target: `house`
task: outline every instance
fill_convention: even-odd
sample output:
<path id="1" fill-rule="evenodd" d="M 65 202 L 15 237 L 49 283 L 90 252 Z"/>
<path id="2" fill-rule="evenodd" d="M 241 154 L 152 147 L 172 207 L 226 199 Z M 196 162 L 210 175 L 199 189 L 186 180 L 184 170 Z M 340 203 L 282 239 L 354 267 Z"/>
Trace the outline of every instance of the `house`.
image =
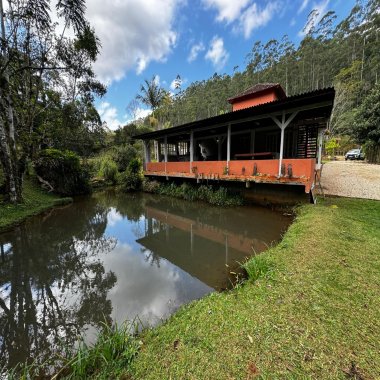
<path id="1" fill-rule="evenodd" d="M 312 195 L 315 179 L 315 170 L 319 168 L 321 163 L 323 132 L 328 127 L 333 105 L 335 93 L 333 88 L 322 89 L 293 96 L 287 97 L 280 84 L 265 83 L 256 85 L 228 100 L 232 105 L 232 112 L 170 128 L 139 135 L 135 137 L 143 140 L 145 153 L 144 166 L 144 175 L 153 178 L 192 180 L 198 183 L 205 181 L 217 181 L 238 186 L 244 185 L 246 189 L 253 188 L 257 192 L 262 190 L 275 196 L 287 186 L 292 185 L 292 192 Z"/>

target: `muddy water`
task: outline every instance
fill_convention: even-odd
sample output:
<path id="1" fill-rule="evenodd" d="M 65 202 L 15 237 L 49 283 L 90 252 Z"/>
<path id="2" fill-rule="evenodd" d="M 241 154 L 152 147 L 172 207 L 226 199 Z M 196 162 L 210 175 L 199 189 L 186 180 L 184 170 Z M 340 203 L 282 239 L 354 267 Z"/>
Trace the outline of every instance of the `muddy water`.
<path id="1" fill-rule="evenodd" d="M 62 345 L 69 347 L 76 344 L 79 335 L 85 335 L 89 339 L 103 321 L 120 323 L 137 317 L 145 325 L 154 325 L 166 318 L 181 305 L 211 292 L 229 287 L 231 274 L 246 257 L 262 251 L 279 239 L 290 223 L 289 218 L 267 209 L 253 207 L 225 209 L 168 198 L 141 194 L 128 195 L 111 192 L 104 192 L 80 199 L 73 204 L 31 219 L 11 231 L 0 235 L 0 363 L 2 368 L 33 359 L 42 362 L 62 351 Z"/>

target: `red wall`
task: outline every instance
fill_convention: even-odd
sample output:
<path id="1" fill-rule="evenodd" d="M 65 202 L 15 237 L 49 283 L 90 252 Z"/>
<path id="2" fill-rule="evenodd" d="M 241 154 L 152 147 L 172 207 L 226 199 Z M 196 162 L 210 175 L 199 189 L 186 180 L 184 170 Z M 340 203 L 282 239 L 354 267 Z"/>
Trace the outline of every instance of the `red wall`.
<path id="1" fill-rule="evenodd" d="M 259 95 L 259 96 L 248 99 L 245 99 L 238 101 L 232 105 L 233 111 L 235 111 L 246 108 L 273 101 L 278 100 L 278 97 L 276 93 L 272 89 L 272 91 L 265 93 Z"/>

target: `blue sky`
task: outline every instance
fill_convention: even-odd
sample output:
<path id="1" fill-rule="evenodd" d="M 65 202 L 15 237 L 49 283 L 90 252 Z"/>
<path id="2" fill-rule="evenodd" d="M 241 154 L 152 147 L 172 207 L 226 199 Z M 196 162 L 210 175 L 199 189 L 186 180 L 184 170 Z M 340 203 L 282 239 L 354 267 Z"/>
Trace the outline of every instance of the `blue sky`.
<path id="1" fill-rule="evenodd" d="M 232 74 L 235 66 L 242 70 L 245 65 L 245 58 L 256 40 L 265 42 L 273 38 L 280 39 L 286 33 L 297 46 L 302 37 L 302 31 L 309 13 L 313 9 L 318 9 L 321 16 L 328 10 L 335 10 L 339 20 L 347 16 L 354 4 L 355 0 L 116 0 L 87 0 L 87 15 L 101 41 L 102 53 L 94 67 L 99 79 L 108 84 L 108 92 L 106 96 L 96 101 L 96 105 L 102 119 L 112 130 L 132 119 L 126 109 L 129 102 L 136 96 L 143 81 L 155 75 L 161 86 L 169 90 L 178 73 L 183 80 L 183 88 L 193 81 L 207 79 L 216 72 Z M 149 112 L 141 110 L 140 115 Z"/>

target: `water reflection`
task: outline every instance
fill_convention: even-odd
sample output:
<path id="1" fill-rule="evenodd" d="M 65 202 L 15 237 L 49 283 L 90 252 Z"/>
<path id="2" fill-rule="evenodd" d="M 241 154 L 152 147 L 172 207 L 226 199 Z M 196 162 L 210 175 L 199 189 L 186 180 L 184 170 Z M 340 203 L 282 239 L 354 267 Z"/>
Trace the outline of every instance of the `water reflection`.
<path id="1" fill-rule="evenodd" d="M 75 204 L 32 219 L 8 233 L 0 235 L 0 354 L 1 364 L 11 367 L 21 361 L 36 359 L 40 362 L 62 352 L 62 341 L 66 347 L 74 345 L 79 334 L 90 334 L 103 322 L 131 320 L 137 317 L 145 324 L 154 324 L 165 318 L 181 305 L 227 285 L 229 271 L 248 255 L 264 250 L 267 244 L 279 238 L 280 234 L 289 223 L 288 219 L 264 209 L 241 209 L 227 210 L 165 198 L 139 194 L 129 195 L 104 192 L 79 200 Z"/>

